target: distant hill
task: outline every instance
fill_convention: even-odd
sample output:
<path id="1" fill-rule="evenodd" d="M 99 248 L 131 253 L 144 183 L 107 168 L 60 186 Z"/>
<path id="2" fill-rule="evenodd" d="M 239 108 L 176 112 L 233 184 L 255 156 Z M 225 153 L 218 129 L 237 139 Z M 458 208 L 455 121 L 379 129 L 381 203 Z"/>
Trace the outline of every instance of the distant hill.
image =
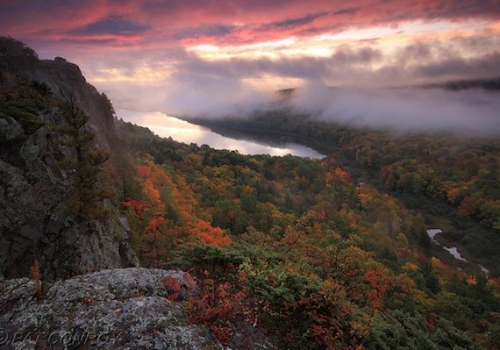
<path id="1" fill-rule="evenodd" d="M 438 88 L 456 91 L 475 88 L 497 91 L 500 90 L 500 77 L 496 78 L 488 79 L 455 80 L 441 83 L 432 83 L 420 85 L 412 86 L 418 88 Z M 290 99 L 299 88 L 286 88 L 275 91 L 277 96 L 282 99 Z M 328 87 L 332 90 L 339 87 L 333 86 Z"/>
<path id="2" fill-rule="evenodd" d="M 420 87 L 427 88 L 441 88 L 456 91 L 474 88 L 478 88 L 486 90 L 493 90 L 497 91 L 500 90 L 500 76 L 499 78 L 487 79 L 465 80 L 459 80 L 446 82 L 442 83 L 432 84 L 425 84 Z"/>

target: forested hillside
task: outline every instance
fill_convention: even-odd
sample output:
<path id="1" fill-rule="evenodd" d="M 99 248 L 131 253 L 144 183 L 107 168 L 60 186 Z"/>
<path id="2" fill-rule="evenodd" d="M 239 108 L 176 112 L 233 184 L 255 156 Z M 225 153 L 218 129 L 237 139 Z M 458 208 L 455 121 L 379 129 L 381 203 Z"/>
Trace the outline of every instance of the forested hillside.
<path id="1" fill-rule="evenodd" d="M 395 197 L 365 180 L 377 179 L 377 171 L 383 168 L 388 187 L 392 180 L 404 192 L 417 193 L 429 190 L 431 186 L 415 187 L 416 180 L 400 174 L 405 181 L 393 180 L 398 163 L 389 152 L 380 153 L 388 157 L 385 161 L 376 157 L 376 142 L 384 136 L 380 133 L 360 132 L 358 142 L 351 142 L 339 152 L 320 161 L 295 157 L 245 156 L 233 151 L 217 151 L 206 146 L 187 145 L 156 137 L 147 129 L 117 120 L 117 131 L 129 147 L 134 166 L 124 167 L 120 182 L 122 205 L 132 229 L 132 245 L 144 265 L 155 267 L 180 267 L 196 275 L 202 290 L 202 297 L 187 302 L 192 321 L 208 325 L 222 342 L 228 342 L 236 333 L 241 334 L 247 347 L 262 331 L 281 348 L 336 349 L 345 348 L 394 349 L 499 348 L 498 317 L 500 310 L 500 281 L 477 270 L 459 270 L 432 256 L 434 249 L 426 233 L 428 215 L 419 210 L 410 209 Z M 353 162 L 365 163 L 370 171 L 353 174 L 344 158 L 351 154 L 358 154 Z M 430 143 L 427 150 L 399 147 L 400 151 L 427 154 L 443 149 L 444 145 Z M 345 143 L 340 134 L 355 140 L 354 133 L 341 129 L 334 148 Z M 326 133 L 328 128 L 315 129 L 310 124 L 309 132 Z M 283 128 L 279 117 L 266 119 L 269 123 L 276 122 Z M 317 138 L 326 145 L 332 137 Z"/>
<path id="2" fill-rule="evenodd" d="M 453 133 L 406 133 L 366 128 L 356 128 L 337 123 L 318 121 L 312 114 L 300 113 L 286 106 L 275 110 L 256 112 L 252 117 L 216 120 L 208 119 L 195 119 L 196 123 L 207 126 L 221 133 L 244 135 L 251 138 L 264 132 L 274 132 L 275 137 L 300 137 L 301 142 L 335 159 L 350 171 L 356 182 L 370 183 L 380 190 L 394 195 L 408 207 L 420 211 L 425 218 L 427 226 L 443 228 L 442 241 L 460 246 L 470 259 L 488 265 L 495 276 L 499 274 L 500 254 L 497 248 L 500 244 L 500 142 L 499 138 L 471 136 Z"/>

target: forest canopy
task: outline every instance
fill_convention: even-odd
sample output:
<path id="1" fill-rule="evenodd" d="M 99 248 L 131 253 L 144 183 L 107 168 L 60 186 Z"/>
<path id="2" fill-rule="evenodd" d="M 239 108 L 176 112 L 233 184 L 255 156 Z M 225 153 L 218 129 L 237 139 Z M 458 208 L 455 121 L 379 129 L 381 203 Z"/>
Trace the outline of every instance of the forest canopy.
<path id="1" fill-rule="evenodd" d="M 127 139 L 134 155 L 133 165 L 122 174 L 122 206 L 132 228 L 132 243 L 143 264 L 153 267 L 186 269 L 196 275 L 202 288 L 201 299 L 188 301 L 191 320 L 209 326 L 222 342 L 227 343 L 245 325 L 264 328 L 268 336 L 287 348 L 333 349 L 344 348 L 383 349 L 387 348 L 432 349 L 449 348 L 451 344 L 469 349 L 498 348 L 498 314 L 500 310 L 500 280 L 487 276 L 478 269 L 459 270 L 437 258 L 426 231 L 429 226 L 429 215 L 408 207 L 399 197 L 390 194 L 393 187 L 401 194 L 422 194 L 431 189 L 430 183 L 417 177 L 432 168 L 415 160 L 401 161 L 391 158 L 394 154 L 384 151 L 385 160 L 376 160 L 378 143 L 385 135 L 362 133 L 356 136 L 375 143 L 351 142 L 321 161 L 296 157 L 246 156 L 236 152 L 182 144 L 153 136 L 149 130 L 117 120 L 117 131 Z M 399 147 L 399 151 L 431 155 L 446 150 L 441 144 L 428 143 L 428 149 Z M 379 186 L 368 178 L 378 171 L 383 181 Z M 467 170 L 456 178 L 468 182 Z M 343 161 L 350 155 L 357 155 L 351 163 Z M 358 163 L 369 170 L 360 173 Z M 345 129 L 346 137 L 356 138 Z M 481 159 L 470 157 L 481 164 Z"/>

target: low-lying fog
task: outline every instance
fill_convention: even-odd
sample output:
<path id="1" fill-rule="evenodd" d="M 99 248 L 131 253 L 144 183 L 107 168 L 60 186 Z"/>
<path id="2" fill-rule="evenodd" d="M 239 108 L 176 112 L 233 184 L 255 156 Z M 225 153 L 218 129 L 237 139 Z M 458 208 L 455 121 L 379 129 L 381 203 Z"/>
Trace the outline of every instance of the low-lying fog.
<path id="1" fill-rule="evenodd" d="M 318 120 L 339 122 L 355 126 L 362 126 L 391 129 L 396 131 L 433 132 L 452 131 L 468 136 L 482 136 L 493 137 L 500 136 L 500 92 L 476 88 L 454 91 L 437 88 L 357 88 L 349 87 L 331 88 L 321 84 L 311 84 L 296 89 L 286 102 L 298 110 L 309 112 Z M 169 115 L 180 116 L 185 119 L 192 117 L 221 118 L 226 117 L 241 118 L 250 114 L 256 109 L 276 108 L 282 95 L 277 93 L 258 91 L 254 89 L 246 89 L 239 85 L 231 89 L 227 88 L 222 92 L 217 89 L 207 89 L 202 92 L 181 91 L 174 95 L 169 95 L 159 89 L 141 91 L 141 87 L 137 87 L 132 96 L 130 91 L 123 91 L 122 101 L 127 103 L 118 103 L 120 107 L 134 110 L 161 111 Z"/>
<path id="2" fill-rule="evenodd" d="M 404 132 L 454 132 L 468 136 L 482 136 L 491 137 L 500 136 L 500 92 L 483 90 L 478 88 L 454 91 L 437 88 L 347 88 L 329 88 L 323 85 L 310 85 L 296 89 L 286 103 L 298 110 L 311 113 L 318 120 L 338 122 L 354 126 L 381 128 Z M 246 116 L 256 108 L 264 109 L 276 107 L 277 100 L 266 100 L 261 93 L 252 94 L 248 93 L 232 98 L 228 96 L 226 102 L 219 99 L 204 103 L 208 96 L 192 101 L 192 104 L 184 106 L 184 114 L 188 116 L 202 116 L 212 118 Z"/>
<path id="3" fill-rule="evenodd" d="M 500 136 L 500 93 L 478 89 L 455 91 L 434 88 L 430 89 L 416 88 L 386 89 L 367 89 L 345 88 L 329 89 L 319 86 L 308 86 L 295 92 L 291 102 L 297 109 L 314 112 L 315 117 L 321 120 L 340 122 L 350 125 L 392 129 L 398 131 L 433 132 L 451 131 L 465 134 L 469 136 Z"/>

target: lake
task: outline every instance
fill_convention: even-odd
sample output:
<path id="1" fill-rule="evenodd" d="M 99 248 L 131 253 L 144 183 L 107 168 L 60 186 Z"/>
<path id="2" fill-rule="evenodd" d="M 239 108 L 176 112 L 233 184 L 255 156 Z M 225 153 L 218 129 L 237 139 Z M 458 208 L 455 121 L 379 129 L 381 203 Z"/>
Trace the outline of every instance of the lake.
<path id="1" fill-rule="evenodd" d="M 268 154 L 274 156 L 278 156 L 291 155 L 316 159 L 324 158 L 325 156 L 310 148 L 296 143 L 287 143 L 281 146 L 273 145 L 262 142 L 256 142 L 231 138 L 220 135 L 208 129 L 168 115 L 160 112 L 144 112 L 120 109 L 116 110 L 117 117 L 129 122 L 148 128 L 157 135 L 163 137 L 170 137 L 176 141 L 189 144 L 194 143 L 200 146 L 205 144 L 215 149 L 220 149 L 235 150 L 242 154 L 252 155 L 261 154 Z"/>

